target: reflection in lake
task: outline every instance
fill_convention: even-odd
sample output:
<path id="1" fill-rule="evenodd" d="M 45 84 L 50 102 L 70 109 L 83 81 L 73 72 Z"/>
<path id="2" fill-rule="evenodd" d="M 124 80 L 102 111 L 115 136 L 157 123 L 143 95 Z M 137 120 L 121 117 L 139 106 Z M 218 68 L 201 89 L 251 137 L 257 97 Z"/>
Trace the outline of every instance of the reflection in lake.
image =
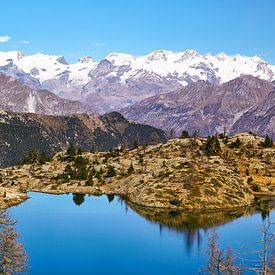
<path id="1" fill-rule="evenodd" d="M 11 219 L 8 212 L 5 209 L 0 212 L 0 274 L 13 274 L 22 272 L 26 271 L 28 259 L 23 246 L 17 239 L 18 235 L 15 228 L 16 221 Z"/>
<path id="2" fill-rule="evenodd" d="M 85 199 L 85 194 L 81 194 L 75 193 L 73 195 L 73 200 L 76 205 L 79 206 L 83 203 L 84 203 Z"/>
<path id="3" fill-rule="evenodd" d="M 243 216 L 250 216 L 256 213 L 260 213 L 263 221 L 275 207 L 274 201 L 265 201 L 254 206 L 244 208 L 229 210 L 201 211 L 202 212 L 194 211 L 188 211 L 172 210 L 156 208 L 151 208 L 139 206 L 132 203 L 128 202 L 129 207 L 147 220 L 153 223 L 158 224 L 161 232 L 163 228 L 167 228 L 169 231 L 173 231 L 183 235 L 185 238 L 186 250 L 189 252 L 196 240 L 199 249 L 202 236 L 202 231 L 205 232 L 210 228 L 224 225 Z"/>

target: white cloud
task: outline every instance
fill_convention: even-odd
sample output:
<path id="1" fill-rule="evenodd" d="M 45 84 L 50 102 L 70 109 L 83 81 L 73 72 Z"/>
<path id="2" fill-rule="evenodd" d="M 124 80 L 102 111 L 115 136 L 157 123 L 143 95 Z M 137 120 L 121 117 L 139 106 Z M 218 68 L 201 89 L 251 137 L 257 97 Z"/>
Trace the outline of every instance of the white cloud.
<path id="1" fill-rule="evenodd" d="M 8 42 L 11 38 L 12 37 L 6 36 L 0 36 L 0 43 L 4 43 Z"/>
<path id="2" fill-rule="evenodd" d="M 30 41 L 26 40 L 19 41 L 23 44 L 30 44 Z"/>

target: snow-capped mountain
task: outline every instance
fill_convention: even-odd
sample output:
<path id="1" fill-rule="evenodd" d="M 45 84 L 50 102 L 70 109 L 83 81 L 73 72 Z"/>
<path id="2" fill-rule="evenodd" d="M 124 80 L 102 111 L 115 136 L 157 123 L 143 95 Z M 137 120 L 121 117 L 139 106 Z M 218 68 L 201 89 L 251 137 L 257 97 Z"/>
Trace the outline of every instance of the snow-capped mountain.
<path id="1" fill-rule="evenodd" d="M 63 56 L 54 56 L 42 54 L 26 55 L 16 51 L 8 52 L 0 52 L 0 71 L 14 77 L 23 83 L 34 88 L 43 88 L 65 98 L 79 100 L 95 111 L 102 113 L 107 111 L 118 110 L 138 102 L 144 99 L 157 94 L 177 90 L 201 79 L 210 84 L 221 84 L 240 76 L 248 74 L 269 81 L 275 81 L 275 66 L 269 64 L 258 56 L 249 57 L 238 55 L 230 56 L 223 53 L 216 55 L 202 55 L 192 49 L 182 52 L 159 50 L 143 56 L 136 56 L 120 53 L 112 53 L 99 62 L 94 62 L 91 57 L 85 57 L 73 64 L 68 64 Z"/>

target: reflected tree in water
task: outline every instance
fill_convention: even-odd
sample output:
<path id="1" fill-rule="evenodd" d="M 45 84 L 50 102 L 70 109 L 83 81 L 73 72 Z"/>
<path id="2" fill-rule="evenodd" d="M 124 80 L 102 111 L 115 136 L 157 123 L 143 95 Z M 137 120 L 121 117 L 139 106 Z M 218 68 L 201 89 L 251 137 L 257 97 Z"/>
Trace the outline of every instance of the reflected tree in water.
<path id="1" fill-rule="evenodd" d="M 114 199 L 115 196 L 112 194 L 107 194 L 108 202 L 111 203 Z"/>
<path id="2" fill-rule="evenodd" d="M 7 211 L 2 210 L 0 213 L 0 274 L 14 274 L 24 272 L 27 268 L 28 258 L 24 249 L 23 245 L 17 241 L 18 235 L 15 228 L 16 221 L 11 219 Z"/>
<path id="3" fill-rule="evenodd" d="M 76 205 L 79 206 L 83 203 L 84 203 L 85 199 L 85 194 L 80 194 L 74 193 L 73 196 L 73 200 Z"/>

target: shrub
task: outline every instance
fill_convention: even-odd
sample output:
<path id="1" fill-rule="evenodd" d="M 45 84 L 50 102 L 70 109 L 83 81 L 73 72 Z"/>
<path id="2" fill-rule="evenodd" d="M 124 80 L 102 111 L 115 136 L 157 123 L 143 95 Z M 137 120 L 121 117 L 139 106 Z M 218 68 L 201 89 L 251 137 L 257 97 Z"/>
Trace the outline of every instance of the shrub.
<path id="1" fill-rule="evenodd" d="M 106 174 L 106 177 L 114 177 L 116 174 L 116 172 L 113 166 L 109 166 Z"/>
<path id="2" fill-rule="evenodd" d="M 260 145 L 261 147 L 266 148 L 272 148 L 273 146 L 273 142 L 271 138 L 267 135 L 266 136 L 264 142 L 261 142 Z"/>
<path id="3" fill-rule="evenodd" d="M 34 151 L 30 151 L 23 160 L 22 163 L 25 164 L 32 164 L 36 163 L 40 164 L 44 164 L 49 161 L 50 161 L 50 157 L 44 152 L 46 151 L 32 150 Z"/>
<path id="4" fill-rule="evenodd" d="M 75 176 L 75 170 L 74 172 L 70 164 L 68 164 L 65 168 L 65 172 L 72 178 L 76 177 Z"/>
<path id="5" fill-rule="evenodd" d="M 133 149 L 137 149 L 139 145 L 139 143 L 138 138 L 135 138 L 133 142 Z"/>
<path id="6" fill-rule="evenodd" d="M 94 185 L 93 178 L 93 174 L 94 173 L 90 172 L 85 183 L 86 183 L 87 186 L 93 186 Z"/>
<path id="7" fill-rule="evenodd" d="M 134 168 L 132 162 L 128 169 L 128 174 L 132 174 L 134 172 Z"/>
<path id="8" fill-rule="evenodd" d="M 260 186 L 255 183 L 253 183 L 251 189 L 255 192 L 259 192 L 260 190 Z"/>
<path id="9" fill-rule="evenodd" d="M 77 155 L 78 151 L 77 147 L 73 144 L 70 144 L 67 150 L 67 155 L 69 155 L 71 157 L 75 157 Z"/>
<path id="10" fill-rule="evenodd" d="M 226 136 L 223 140 L 224 144 L 228 144 L 229 140 L 228 142 L 228 137 Z"/>
<path id="11" fill-rule="evenodd" d="M 78 168 L 80 168 L 87 165 L 87 160 L 81 156 L 77 156 L 75 160 L 74 161 L 74 165 Z"/>
<path id="12" fill-rule="evenodd" d="M 237 138 L 235 142 L 232 142 L 229 146 L 231 149 L 235 149 L 236 147 L 236 149 L 241 147 L 241 142 L 239 138 Z"/>
<path id="13" fill-rule="evenodd" d="M 181 136 L 182 140 L 184 138 L 189 138 L 189 132 L 185 130 L 183 130 Z"/>
<path id="14" fill-rule="evenodd" d="M 98 179 L 99 182 L 102 182 L 102 177 L 100 171 L 96 171 L 95 176 L 93 176 L 97 179 Z"/>
<path id="15" fill-rule="evenodd" d="M 173 198 L 169 200 L 169 203 L 174 206 L 177 206 L 178 208 L 179 204 L 180 206 L 181 200 L 177 198 Z"/>
<path id="16" fill-rule="evenodd" d="M 208 137 L 204 145 L 203 146 L 203 150 L 205 151 L 206 155 L 210 156 L 219 154 L 219 153 L 221 150 L 220 144 L 218 138 L 214 136 L 210 137 Z"/>

